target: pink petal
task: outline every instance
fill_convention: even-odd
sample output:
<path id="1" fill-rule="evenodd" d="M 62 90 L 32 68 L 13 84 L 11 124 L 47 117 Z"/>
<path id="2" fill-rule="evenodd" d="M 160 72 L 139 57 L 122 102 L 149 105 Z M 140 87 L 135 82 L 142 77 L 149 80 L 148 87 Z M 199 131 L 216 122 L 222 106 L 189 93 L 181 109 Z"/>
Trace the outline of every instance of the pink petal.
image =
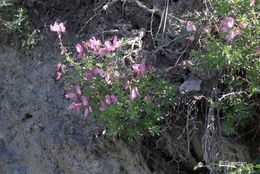
<path id="1" fill-rule="evenodd" d="M 139 91 L 137 87 L 134 87 L 134 90 L 137 96 L 141 95 L 140 94 Z"/>
<path id="2" fill-rule="evenodd" d="M 235 37 L 239 34 L 240 34 L 240 32 L 239 28 L 236 28 L 235 26 L 235 28 L 231 30 L 227 36 L 226 35 L 225 39 L 227 43 L 231 43 Z"/>
<path id="3" fill-rule="evenodd" d="M 225 32 L 229 32 L 227 31 L 232 28 L 234 25 L 235 21 L 233 17 L 230 16 L 228 17 L 223 18 L 220 22 L 221 26 L 221 31 Z"/>
<path id="4" fill-rule="evenodd" d="M 77 52 L 81 54 L 85 51 L 84 50 L 83 46 L 79 43 L 75 46 L 77 51 Z"/>
<path id="5" fill-rule="evenodd" d="M 66 30 L 66 29 L 63 22 L 62 21 L 59 25 L 59 32 L 65 32 Z"/>
<path id="6" fill-rule="evenodd" d="M 95 66 L 96 67 L 93 67 L 91 71 L 92 71 L 93 74 L 98 74 L 102 77 L 105 77 L 106 73 L 106 72 L 99 68 Z"/>
<path id="7" fill-rule="evenodd" d="M 110 41 L 105 41 L 104 46 L 105 49 L 110 52 L 114 51 L 115 49 L 111 43 Z"/>
<path id="8" fill-rule="evenodd" d="M 100 104 L 99 110 L 102 111 L 104 111 L 107 106 L 107 105 L 103 100 Z"/>
<path id="9" fill-rule="evenodd" d="M 73 102 L 69 105 L 68 109 L 71 110 L 76 111 L 74 112 L 79 112 L 82 105 L 82 103 L 79 103 Z"/>
<path id="10" fill-rule="evenodd" d="M 113 46 L 115 49 L 120 47 L 120 42 L 119 42 L 117 37 L 115 36 L 113 40 Z"/>
<path id="11" fill-rule="evenodd" d="M 186 25 L 186 29 L 189 33 L 190 32 L 196 31 L 196 27 L 193 23 L 192 21 L 188 21 Z"/>
<path id="12" fill-rule="evenodd" d="M 65 97 L 67 99 L 74 99 L 76 96 L 76 94 L 72 92 L 70 92 L 66 94 Z"/>
<path id="13" fill-rule="evenodd" d="M 61 63 L 59 63 L 55 66 L 55 70 L 58 71 L 61 69 Z"/>
<path id="14" fill-rule="evenodd" d="M 108 105 L 112 103 L 111 98 L 109 95 L 106 95 L 105 98 L 105 103 Z"/>
<path id="15" fill-rule="evenodd" d="M 133 100 L 138 96 L 140 95 L 137 87 L 135 87 L 131 90 L 130 95 L 130 99 Z"/>
<path id="16" fill-rule="evenodd" d="M 88 97 L 86 96 L 82 96 L 82 103 L 85 107 L 86 106 L 90 103 L 88 101 Z"/>
<path id="17" fill-rule="evenodd" d="M 61 73 L 60 72 L 56 72 L 55 79 L 58 80 L 61 78 Z"/>
<path id="18" fill-rule="evenodd" d="M 133 64 L 132 67 L 136 74 L 138 76 L 142 74 L 143 74 L 143 73 L 145 69 L 145 64 L 143 63 L 139 64 Z"/>
<path id="19" fill-rule="evenodd" d="M 227 26 L 230 28 L 232 28 L 234 25 L 234 18 L 232 17 L 227 17 L 226 22 L 227 22 Z"/>
<path id="20" fill-rule="evenodd" d="M 124 89 L 127 90 L 128 89 L 130 85 L 130 81 L 127 81 L 124 86 Z"/>
<path id="21" fill-rule="evenodd" d="M 75 86 L 76 94 L 81 95 L 81 92 L 80 85 L 77 85 Z"/>
<path id="22" fill-rule="evenodd" d="M 59 27 L 59 25 L 57 21 L 56 22 L 55 20 L 54 25 L 50 25 L 50 30 L 54 32 L 57 32 Z"/>
<path id="23" fill-rule="evenodd" d="M 56 20 L 54 24 L 55 25 L 50 25 L 50 30 L 54 32 L 57 32 L 59 38 L 61 38 L 61 34 L 63 31 L 64 33 L 66 29 L 65 28 L 64 24 L 62 23 L 59 24 Z"/>
<path id="24" fill-rule="evenodd" d="M 93 37 L 87 42 L 87 46 L 95 52 L 98 52 L 100 46 L 100 42 L 98 39 L 97 41 L 95 37 Z"/>
<path id="25" fill-rule="evenodd" d="M 246 23 L 242 22 L 238 22 L 238 24 L 241 29 L 245 29 L 246 27 Z"/>
<path id="26" fill-rule="evenodd" d="M 111 100 L 113 104 L 117 103 L 118 99 L 117 98 L 113 93 L 112 95 L 110 95 Z"/>
<path id="27" fill-rule="evenodd" d="M 106 49 L 108 48 L 101 48 L 97 54 L 102 57 L 104 57 L 111 52 L 108 50 Z"/>
<path id="28" fill-rule="evenodd" d="M 94 75 L 91 71 L 85 71 L 87 72 L 83 73 L 83 76 L 87 78 L 87 79 L 91 79 Z"/>
<path id="29" fill-rule="evenodd" d="M 229 32 L 229 33 L 225 38 L 225 39 L 227 43 L 231 43 L 235 36 L 235 32 L 233 30 Z"/>

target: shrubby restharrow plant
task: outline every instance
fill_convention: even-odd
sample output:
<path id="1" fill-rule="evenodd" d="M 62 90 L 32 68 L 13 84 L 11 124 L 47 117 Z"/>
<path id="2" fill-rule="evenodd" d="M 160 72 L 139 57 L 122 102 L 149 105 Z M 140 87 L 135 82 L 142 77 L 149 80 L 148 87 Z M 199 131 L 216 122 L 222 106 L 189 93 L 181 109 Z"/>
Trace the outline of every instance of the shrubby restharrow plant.
<path id="1" fill-rule="evenodd" d="M 66 48 L 63 44 L 61 39 L 62 33 L 66 31 L 63 23 L 54 22 L 56 24 L 50 26 L 51 31 L 56 32 L 60 41 L 61 51 L 65 56 L 68 63 L 73 66 L 77 72 L 73 77 L 74 80 L 69 81 L 72 85 L 71 89 L 65 94 L 65 98 L 71 101 L 68 109 L 82 114 L 84 118 L 101 122 L 105 125 L 108 133 L 112 135 L 122 134 L 123 133 L 132 136 L 141 135 L 149 132 L 152 136 L 160 133 L 160 126 L 168 111 L 176 105 L 176 87 L 164 79 L 156 77 L 155 73 L 156 69 L 152 66 L 145 63 L 146 62 L 137 63 L 127 66 L 123 57 L 125 44 L 123 40 L 119 41 L 117 37 L 113 37 L 112 41 L 108 40 L 103 43 L 94 37 L 75 45 L 76 53 L 73 57 L 68 53 Z M 56 80 L 62 79 L 65 75 L 64 70 L 60 70 L 62 65 L 57 63 L 56 70 Z"/>

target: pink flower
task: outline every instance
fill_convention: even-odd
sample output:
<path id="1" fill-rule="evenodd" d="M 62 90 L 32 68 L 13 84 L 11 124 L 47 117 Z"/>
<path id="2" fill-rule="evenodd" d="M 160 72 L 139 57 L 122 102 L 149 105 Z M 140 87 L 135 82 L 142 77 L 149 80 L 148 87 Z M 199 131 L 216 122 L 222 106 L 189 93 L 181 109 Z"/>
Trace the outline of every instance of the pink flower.
<path id="1" fill-rule="evenodd" d="M 192 32 L 196 31 L 196 27 L 193 23 L 192 21 L 188 21 L 186 25 L 186 29 L 188 32 Z"/>
<path id="2" fill-rule="evenodd" d="M 85 107 L 86 106 L 90 103 L 88 101 L 88 97 L 86 96 L 82 96 L 82 103 Z"/>
<path id="3" fill-rule="evenodd" d="M 238 22 L 238 26 L 242 29 L 245 29 L 246 28 L 246 24 L 243 22 Z"/>
<path id="4" fill-rule="evenodd" d="M 125 83 L 124 88 L 126 91 L 130 86 L 130 81 L 129 80 Z"/>
<path id="5" fill-rule="evenodd" d="M 133 64 L 132 67 L 134 70 L 137 76 L 141 75 L 141 73 L 142 75 L 145 69 L 145 64 L 143 63 L 139 64 Z"/>
<path id="6" fill-rule="evenodd" d="M 104 46 L 105 49 L 109 52 L 111 52 L 115 50 L 115 49 L 111 43 L 110 41 L 105 41 Z"/>
<path id="7" fill-rule="evenodd" d="M 252 6 L 255 4 L 255 0 L 249 0 L 249 5 Z"/>
<path id="8" fill-rule="evenodd" d="M 110 95 L 106 95 L 105 98 L 105 103 L 108 105 L 112 103 Z"/>
<path id="9" fill-rule="evenodd" d="M 60 64 L 62 63 L 58 63 L 55 67 L 55 70 L 58 71 L 60 70 L 62 65 Z"/>
<path id="10" fill-rule="evenodd" d="M 86 120 L 89 114 L 90 113 L 88 108 L 86 108 L 83 115 Z"/>
<path id="11" fill-rule="evenodd" d="M 76 47 L 75 45 L 77 51 L 79 54 L 83 54 L 84 50 L 83 46 L 79 43 L 77 45 L 76 43 Z"/>
<path id="12" fill-rule="evenodd" d="M 101 48 L 98 52 L 97 54 L 102 57 L 104 57 L 111 52 L 106 48 Z"/>
<path id="13" fill-rule="evenodd" d="M 106 73 L 106 72 L 99 68 L 95 66 L 96 67 L 93 67 L 91 71 L 92 71 L 93 74 L 98 74 L 102 77 L 105 77 Z"/>
<path id="14" fill-rule="evenodd" d="M 227 43 L 231 43 L 236 36 L 240 33 L 239 28 L 236 28 L 232 29 L 229 33 L 225 38 L 225 39 Z"/>
<path id="15" fill-rule="evenodd" d="M 85 71 L 87 72 L 83 73 L 83 76 L 87 78 L 87 79 L 91 79 L 94 75 L 91 71 Z"/>
<path id="16" fill-rule="evenodd" d="M 234 22 L 235 22 L 233 17 L 229 17 L 231 16 L 227 17 L 226 17 L 220 21 L 221 26 L 221 30 L 224 32 L 228 32 L 228 30 L 232 28 L 234 26 Z"/>
<path id="17" fill-rule="evenodd" d="M 148 64 L 147 69 L 149 72 L 155 72 L 156 70 L 157 69 L 153 66 L 149 65 Z"/>
<path id="18" fill-rule="evenodd" d="M 100 104 L 99 110 L 102 111 L 104 111 L 107 106 L 107 105 L 103 100 Z"/>
<path id="19" fill-rule="evenodd" d="M 92 109 L 93 108 L 89 107 L 85 109 L 83 116 L 86 120 L 87 119 L 89 114 L 92 113 Z"/>
<path id="20" fill-rule="evenodd" d="M 139 91 L 137 87 L 135 87 L 131 90 L 130 95 L 131 96 L 129 96 L 131 100 L 134 100 L 137 96 L 141 95 L 139 93 Z"/>
<path id="21" fill-rule="evenodd" d="M 115 36 L 113 40 L 113 47 L 116 49 L 120 47 L 120 42 L 119 42 L 117 37 Z"/>
<path id="22" fill-rule="evenodd" d="M 77 85 L 75 86 L 76 94 L 80 95 L 81 93 L 80 85 Z"/>
<path id="23" fill-rule="evenodd" d="M 84 74 L 83 72 L 83 76 L 89 79 L 93 77 L 94 75 L 98 74 L 102 77 L 105 77 L 106 73 L 106 72 L 99 68 L 95 66 L 96 67 L 94 67 L 90 70 L 85 72 Z"/>
<path id="24" fill-rule="evenodd" d="M 55 25 L 50 25 L 50 30 L 54 32 L 57 32 L 59 38 L 61 38 L 61 33 L 65 32 L 65 30 L 66 30 L 64 25 L 61 21 L 61 23 L 58 23 L 56 20 L 54 24 Z"/>
<path id="25" fill-rule="evenodd" d="M 113 93 L 112 95 L 110 95 L 111 100 L 113 104 L 117 103 L 118 99 L 117 98 Z"/>
<path id="26" fill-rule="evenodd" d="M 60 72 L 56 72 L 55 79 L 58 80 L 61 78 L 61 73 Z"/>
<path id="27" fill-rule="evenodd" d="M 73 102 L 69 105 L 68 109 L 76 112 L 79 112 L 82 105 L 82 103 L 79 103 Z"/>
<path id="28" fill-rule="evenodd" d="M 96 39 L 97 38 L 93 37 L 87 42 L 87 46 L 91 49 L 93 50 L 91 51 L 98 52 L 100 45 L 100 40 L 96 40 Z"/>
<path id="29" fill-rule="evenodd" d="M 67 99 L 73 99 L 77 96 L 76 95 L 74 92 L 70 92 L 66 94 L 65 97 Z"/>

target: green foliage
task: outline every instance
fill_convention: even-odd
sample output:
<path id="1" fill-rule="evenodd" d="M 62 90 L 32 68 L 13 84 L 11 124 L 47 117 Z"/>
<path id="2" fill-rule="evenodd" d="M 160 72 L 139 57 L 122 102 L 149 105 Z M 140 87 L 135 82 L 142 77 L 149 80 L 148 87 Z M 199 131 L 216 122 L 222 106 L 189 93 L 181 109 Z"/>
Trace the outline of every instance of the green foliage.
<path id="1" fill-rule="evenodd" d="M 177 91 L 175 86 L 166 80 L 156 77 L 154 73 L 149 71 L 146 69 L 142 75 L 136 76 L 133 70 L 122 62 L 126 61 L 122 59 L 124 52 L 124 46 L 121 46 L 121 49 L 106 56 L 106 58 L 103 58 L 94 54 L 85 55 L 85 57 L 81 60 L 79 64 L 74 63 L 70 55 L 67 55 L 67 59 L 70 64 L 76 66 L 77 71 L 72 78 L 81 76 L 76 83 L 79 83 L 83 85 L 82 94 L 89 97 L 89 104 L 94 112 L 89 115 L 89 119 L 103 123 L 105 126 L 109 135 L 116 135 L 125 134 L 131 137 L 144 134 L 159 135 L 161 130 L 161 126 L 165 117 L 166 117 L 168 111 L 174 107 L 177 103 L 177 99 L 176 95 Z M 93 67 L 97 67 L 100 69 L 106 70 L 106 76 L 108 75 L 115 80 L 110 83 L 106 82 L 106 77 L 99 75 L 95 75 L 91 78 L 87 78 L 82 76 L 83 73 L 92 69 Z M 100 104 L 106 96 L 113 94 L 118 98 L 116 103 L 107 105 L 104 111 L 100 111 Z M 130 98 L 131 91 L 134 87 L 138 88 L 140 95 L 133 99 Z M 125 89 L 124 87 L 127 82 L 131 82 L 129 88 Z"/>
<path id="2" fill-rule="evenodd" d="M 0 31 L 4 31 L 6 39 L 2 39 L 8 44 L 15 44 L 19 43 L 19 45 L 22 49 L 23 51 L 28 52 L 36 43 L 36 36 L 37 32 L 30 27 L 28 23 L 28 17 L 26 13 L 26 9 L 20 4 L 20 1 L 16 0 L 1 0 L 0 3 Z"/>
<path id="3" fill-rule="evenodd" d="M 222 0 L 211 0 L 213 7 L 213 15 L 216 17 L 211 17 L 210 23 L 212 32 L 204 34 L 205 43 L 203 45 L 203 49 L 196 51 L 192 51 L 191 55 L 197 59 L 194 68 L 194 72 L 200 73 L 199 72 L 204 71 L 213 72 L 221 77 L 219 81 L 223 87 L 219 90 L 224 93 L 234 93 L 234 95 L 227 95 L 224 100 L 218 101 L 218 107 L 223 113 L 226 119 L 223 124 L 223 128 L 226 133 L 231 133 L 235 131 L 235 125 L 244 126 L 248 117 L 258 113 L 256 113 L 255 105 L 259 105 L 259 99 L 255 100 L 253 96 L 256 96 L 260 91 L 260 65 L 259 52 L 257 53 L 256 49 L 259 44 L 260 27 L 259 23 L 260 19 L 259 12 L 259 6 L 257 3 L 253 6 L 249 6 L 249 0 L 234 0 L 230 1 Z M 229 44 L 225 41 L 229 32 L 221 32 L 220 20 L 229 16 L 233 17 L 235 21 L 234 28 L 239 28 L 239 22 L 245 23 L 246 27 L 239 29 L 239 33 Z"/>
<path id="4" fill-rule="evenodd" d="M 236 167 L 235 169 L 229 169 L 227 173 L 230 174 L 241 174 L 256 173 L 260 173 L 260 164 L 246 163 L 245 165 Z"/>
<path id="5" fill-rule="evenodd" d="M 0 15 L 1 15 L 0 19 L 1 29 L 9 33 L 13 33 L 17 32 L 21 33 L 27 18 L 26 12 L 24 8 L 18 5 L 17 5 L 15 0 L 5 0 L 0 2 Z"/>

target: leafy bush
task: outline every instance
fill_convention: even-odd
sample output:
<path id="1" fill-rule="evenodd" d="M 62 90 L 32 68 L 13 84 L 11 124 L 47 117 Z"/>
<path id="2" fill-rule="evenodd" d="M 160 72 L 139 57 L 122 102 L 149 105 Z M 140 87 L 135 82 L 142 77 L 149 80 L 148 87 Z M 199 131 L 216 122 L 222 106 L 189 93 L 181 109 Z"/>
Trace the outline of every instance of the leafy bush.
<path id="1" fill-rule="evenodd" d="M 119 41 L 115 36 L 112 42 L 108 40 L 103 43 L 94 37 L 85 42 L 79 43 L 76 46 L 77 53 L 73 57 L 68 53 L 61 40 L 62 33 L 66 31 L 63 23 L 54 22 L 56 23 L 50 26 L 50 30 L 57 33 L 60 40 L 61 50 L 69 64 L 75 68 L 76 72 L 70 79 L 71 87 L 65 96 L 73 102 L 67 108 L 79 113 L 83 113 L 84 118 L 88 118 L 103 123 L 107 127 L 107 132 L 111 135 L 115 135 L 124 133 L 131 137 L 149 132 L 152 136 L 160 133 L 160 125 L 169 110 L 175 106 L 176 102 L 176 87 L 164 79 L 156 77 L 155 73 L 156 69 L 152 66 L 148 65 L 143 62 L 138 64 L 126 65 L 124 54 L 126 44 L 123 40 Z M 56 68 L 56 80 L 60 79 L 66 71 L 62 65 L 58 64 Z"/>
<path id="2" fill-rule="evenodd" d="M 22 30 L 23 26 L 26 21 L 27 17 L 25 13 L 25 9 L 21 7 L 20 7 L 16 4 L 16 0 L 4 0 L 0 2 L 0 13 L 1 15 L 0 22 L 2 30 L 3 30 L 9 33 L 22 32 Z"/>
<path id="3" fill-rule="evenodd" d="M 222 0 L 211 0 L 212 6 L 210 20 L 205 22 L 208 25 L 201 28 L 203 40 L 202 49 L 198 51 L 194 51 L 190 54 L 197 59 L 194 68 L 195 72 L 207 71 L 214 72 L 220 76 L 220 89 L 224 97 L 220 97 L 221 100 L 216 101 L 218 108 L 222 110 L 226 121 L 223 125 L 224 130 L 229 133 L 234 132 L 235 125 L 245 124 L 245 120 L 247 120 L 249 116 L 257 115 L 257 108 L 254 106 L 259 106 L 259 98 L 256 100 L 257 96 L 260 92 L 260 62 L 259 55 L 260 47 L 259 42 L 260 28 L 259 23 L 260 19 L 259 12 L 259 5 L 253 1 L 245 0 L 234 0 L 230 1 Z"/>
<path id="4" fill-rule="evenodd" d="M 36 44 L 37 38 L 36 40 L 37 31 L 32 29 L 28 21 L 28 17 L 26 13 L 26 9 L 23 6 L 20 1 L 16 0 L 1 0 L 0 3 L 0 30 L 4 32 L 2 40 L 4 40 L 4 43 L 15 45 L 17 45 L 22 48 L 22 50 L 28 53 L 28 51 Z"/>

